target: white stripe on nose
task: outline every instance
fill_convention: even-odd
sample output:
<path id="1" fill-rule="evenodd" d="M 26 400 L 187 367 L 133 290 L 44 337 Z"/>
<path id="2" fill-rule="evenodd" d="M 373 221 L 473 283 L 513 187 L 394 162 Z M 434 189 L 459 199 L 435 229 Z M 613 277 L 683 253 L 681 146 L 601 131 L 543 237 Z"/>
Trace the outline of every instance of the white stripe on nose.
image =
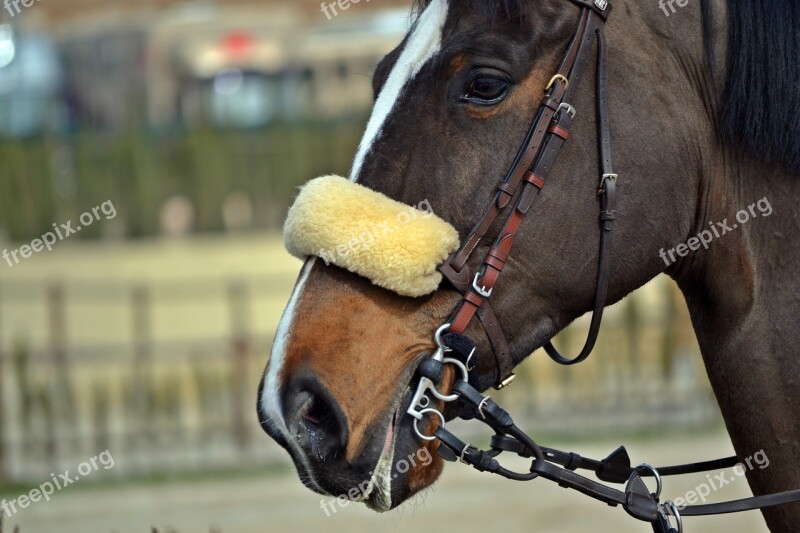
<path id="1" fill-rule="evenodd" d="M 442 30 L 447 18 L 448 0 L 433 0 L 421 15 L 410 35 L 403 50 L 379 96 L 356 155 L 350 177 L 351 181 L 356 181 L 364 162 L 388 117 L 407 84 L 438 51 L 441 45 Z M 263 411 L 294 451 L 294 456 L 300 458 L 311 481 L 318 486 L 307 458 L 298 446 L 295 439 L 290 435 L 283 415 L 280 394 L 281 385 L 280 378 L 285 361 L 287 348 L 296 314 L 296 308 L 316 259 L 312 257 L 306 261 L 292 295 L 283 314 L 277 329 L 260 402 Z"/>
<path id="2" fill-rule="evenodd" d="M 432 57 L 441 49 L 442 31 L 448 15 L 448 0 L 433 0 L 421 15 L 414 28 L 377 99 L 365 132 L 356 154 L 349 178 L 353 182 L 357 181 L 365 160 L 382 130 L 383 126 L 409 82 Z"/>
<path id="3" fill-rule="evenodd" d="M 303 462 L 307 472 L 313 482 L 313 473 L 305 455 L 298 447 L 294 438 L 290 435 L 283 416 L 280 394 L 281 385 L 280 376 L 285 360 L 287 344 L 295 317 L 296 307 L 304 288 L 316 258 L 309 258 L 305 263 L 291 297 L 284 311 L 276 331 L 267 373 L 260 401 L 263 412 L 279 431 L 287 443 L 295 449 L 295 456 L 300 458 Z"/>

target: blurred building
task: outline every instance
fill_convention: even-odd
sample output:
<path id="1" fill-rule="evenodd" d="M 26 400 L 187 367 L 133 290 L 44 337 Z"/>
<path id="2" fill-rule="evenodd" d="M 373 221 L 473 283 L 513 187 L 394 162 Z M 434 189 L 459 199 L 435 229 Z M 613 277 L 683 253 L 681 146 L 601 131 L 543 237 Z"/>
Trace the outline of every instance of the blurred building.
<path id="1" fill-rule="evenodd" d="M 35 5 L 36 11 L 40 13 L 37 17 L 49 23 L 60 23 L 102 18 L 127 18 L 145 13 L 167 9 L 179 6 L 190 6 L 199 2 L 183 0 L 139 0 L 132 2 L 125 0 L 57 0 L 50 2 L 41 1 Z M 217 4 L 229 7 L 246 7 L 263 10 L 269 14 L 276 9 L 290 9 L 308 18 L 319 18 L 324 16 L 321 9 L 321 0 L 219 0 Z M 365 0 L 360 2 L 356 0 L 348 11 L 377 10 L 395 7 L 409 7 L 412 0 L 383 0 L 372 2 Z"/>
<path id="2" fill-rule="evenodd" d="M 88 125 L 93 129 L 114 130 L 146 124 L 161 129 L 205 120 L 217 126 L 252 128 L 274 121 L 335 116 L 365 109 L 372 98 L 367 81 L 376 62 L 399 42 L 408 26 L 408 0 L 351 4 L 347 11 L 323 12 L 320 2 L 245 0 L 175 2 L 145 0 L 134 3 L 84 0 L 66 2 L 39 2 L 12 17 L 6 11 L 0 27 L 0 113 L 16 113 L 0 134 L 24 137 L 48 129 L 60 130 Z"/>

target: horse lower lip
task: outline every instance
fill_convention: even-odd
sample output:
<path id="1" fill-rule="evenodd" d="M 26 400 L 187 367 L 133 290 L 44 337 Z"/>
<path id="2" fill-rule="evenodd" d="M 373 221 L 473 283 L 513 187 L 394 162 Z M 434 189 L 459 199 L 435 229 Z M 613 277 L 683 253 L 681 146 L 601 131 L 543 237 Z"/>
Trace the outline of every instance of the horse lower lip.
<path id="1" fill-rule="evenodd" d="M 397 419 L 398 413 L 396 410 L 390 423 L 386 434 L 382 452 L 386 453 L 393 444 L 394 431 Z"/>

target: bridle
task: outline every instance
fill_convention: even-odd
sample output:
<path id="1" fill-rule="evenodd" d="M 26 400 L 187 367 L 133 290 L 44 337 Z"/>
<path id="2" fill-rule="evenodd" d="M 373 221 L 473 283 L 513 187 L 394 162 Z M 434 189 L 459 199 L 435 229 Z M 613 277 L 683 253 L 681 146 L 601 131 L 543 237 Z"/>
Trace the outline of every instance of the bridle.
<path id="1" fill-rule="evenodd" d="M 459 460 L 477 469 L 522 482 L 542 477 L 614 506 L 622 506 L 632 517 L 651 523 L 656 533 L 683 532 L 682 517 L 732 513 L 800 502 L 800 489 L 730 502 L 679 507 L 672 501 L 660 502 L 662 476 L 680 475 L 734 467 L 740 463 L 736 457 L 658 469 L 646 464 L 633 468 L 623 446 L 601 461 L 540 446 L 515 425 L 510 415 L 478 390 L 486 387 L 471 380 L 470 371 L 474 368 L 476 349 L 464 333 L 476 317 L 488 338 L 496 365 L 495 389 L 500 389 L 512 383 L 514 363 L 507 339 L 489 300 L 509 257 L 516 234 L 547 179 L 562 146 L 568 139 L 576 111 L 572 104 L 577 87 L 596 48 L 596 88 L 597 140 L 600 173 L 598 190 L 600 235 L 599 262 L 592 317 L 588 337 L 581 352 L 573 358 L 563 357 L 549 341 L 544 347 L 550 358 L 561 365 L 574 365 L 587 359 L 596 343 L 607 298 L 610 275 L 613 224 L 617 217 L 617 177 L 612 168 L 606 37 L 603 29 L 612 7 L 609 0 L 568 0 L 581 9 L 577 30 L 557 71 L 551 79 L 521 147 L 509 171 L 497 186 L 491 201 L 461 247 L 438 270 L 463 297 L 448 321 L 435 332 L 436 351 L 419 366 L 419 382 L 406 413 L 414 418 L 413 429 L 422 441 L 439 441 L 438 454 L 448 461 Z M 487 452 L 460 440 L 445 428 L 445 416 L 432 403 L 436 401 L 456 404 L 458 418 L 481 421 L 496 432 Z M 491 228 L 514 201 L 513 208 L 476 272 L 466 265 Z M 496 459 L 503 451 L 534 459 L 529 472 L 521 473 L 503 468 Z M 457 377 L 449 395 L 436 388 L 443 379 L 447 365 L 454 367 Z M 600 481 L 625 485 L 622 491 L 575 473 L 579 469 L 593 471 Z M 429 436 L 419 428 L 427 416 L 439 420 L 438 428 Z M 642 477 L 654 477 L 659 487 L 652 494 L 645 484 Z"/>
<path id="2" fill-rule="evenodd" d="M 616 175 L 612 168 L 610 123 L 608 105 L 607 51 L 605 42 L 604 25 L 611 8 L 606 0 L 597 1 L 569 0 L 582 8 L 577 31 L 559 68 L 546 87 L 545 94 L 523 144 L 508 173 L 498 185 L 494 196 L 477 225 L 472 229 L 462 247 L 440 269 L 443 275 L 463 296 L 462 303 L 450 320 L 450 333 L 462 334 L 476 315 L 489 339 L 497 363 L 497 379 L 494 386 L 501 388 L 509 384 L 513 377 L 514 364 L 507 341 L 489 299 L 509 257 L 515 236 L 538 195 L 544 186 L 561 148 L 570 135 L 570 127 L 577 112 L 572 104 L 580 79 L 588 64 L 595 41 L 597 45 L 597 87 L 598 151 L 600 155 L 600 174 L 599 187 L 601 231 L 599 268 L 590 331 L 584 347 L 578 356 L 569 360 L 562 356 L 550 342 L 545 345 L 546 352 L 559 364 L 570 365 L 584 361 L 595 347 L 606 302 L 610 271 L 613 223 L 616 218 Z M 483 261 L 479 272 L 473 273 L 466 264 L 499 216 L 510 204 L 516 195 L 517 200 L 511 213 Z"/>

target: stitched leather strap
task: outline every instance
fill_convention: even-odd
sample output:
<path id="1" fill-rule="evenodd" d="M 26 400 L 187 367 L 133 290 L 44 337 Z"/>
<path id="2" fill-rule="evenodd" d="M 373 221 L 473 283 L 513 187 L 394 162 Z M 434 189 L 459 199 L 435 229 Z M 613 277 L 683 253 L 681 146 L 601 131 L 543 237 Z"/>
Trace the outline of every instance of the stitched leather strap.
<path id="1" fill-rule="evenodd" d="M 800 489 L 799 489 L 779 493 L 754 497 L 733 501 L 713 504 L 697 505 L 688 506 L 681 510 L 681 515 L 686 516 L 703 516 L 736 513 L 800 502 Z"/>
<path id="2" fill-rule="evenodd" d="M 581 352 L 573 358 L 567 358 L 561 355 L 550 341 L 544 347 L 548 355 L 556 362 L 563 365 L 574 365 L 586 360 L 593 350 L 599 335 L 604 309 L 606 304 L 611 271 L 612 233 L 613 223 L 617 216 L 616 177 L 613 170 L 611 150 L 610 116 L 608 108 L 608 93 L 607 50 L 604 33 L 600 27 L 596 32 L 597 46 L 596 104 L 598 134 L 598 147 L 600 159 L 601 174 L 600 183 L 601 212 L 600 217 L 601 230 L 600 243 L 600 256 L 592 318 L 587 339 Z"/>
<path id="3" fill-rule="evenodd" d="M 459 271 L 463 268 L 502 210 L 508 206 L 524 175 L 534 162 L 546 134 L 548 125 L 557 111 L 568 87 L 563 81 L 571 73 L 577 57 L 579 47 L 585 36 L 588 22 L 588 11 L 583 11 L 577 30 L 557 73 L 552 90 L 544 96 L 524 141 L 506 177 L 502 180 L 503 186 L 497 193 L 483 214 L 480 220 L 469 234 L 462 247 L 449 262 L 454 270 Z"/>
<path id="4" fill-rule="evenodd" d="M 546 181 L 563 144 L 568 138 L 574 110 L 568 103 L 574 96 L 577 84 L 588 64 L 592 49 L 597 41 L 598 70 L 597 75 L 598 151 L 601 161 L 601 176 L 612 175 L 610 147 L 610 123 L 608 109 L 607 55 L 603 32 L 604 17 L 597 16 L 599 7 L 590 8 L 589 2 L 574 2 L 583 7 L 577 31 L 553 82 L 553 87 L 542 103 L 524 144 L 509 172 L 480 221 L 470 233 L 464 245 L 439 271 L 464 295 L 463 301 L 450 320 L 452 333 L 463 333 L 481 309 L 487 308 L 489 298 L 506 264 L 517 232 Z M 601 178 L 601 224 L 600 257 L 593 312 L 594 316 L 587 341 L 579 356 L 573 359 L 563 358 L 549 342 L 544 348 L 552 358 L 562 364 L 574 364 L 584 360 L 591 352 L 596 342 L 606 301 L 611 268 L 612 223 L 616 216 L 616 189 L 614 179 Z M 515 207 L 483 262 L 480 275 L 471 286 L 464 290 L 463 277 L 459 276 L 470 257 L 499 215 L 514 197 L 511 192 L 519 189 Z M 500 384 L 511 375 L 515 364 L 510 350 L 495 354 L 498 370 L 496 383 Z M 484 322 L 484 328 L 492 346 L 509 346 L 499 322 L 493 321 L 491 333 Z"/>
<path id="5" fill-rule="evenodd" d="M 568 139 L 572 116 L 571 106 L 561 105 L 571 101 L 593 44 L 597 43 L 596 101 L 598 151 L 600 162 L 600 256 L 592 322 L 586 343 L 578 356 L 567 360 L 549 343 L 544 347 L 556 362 L 567 365 L 583 361 L 594 348 L 607 297 L 610 270 L 613 223 L 617 217 L 616 176 L 613 172 L 608 97 L 607 51 L 603 26 L 611 7 L 606 0 L 569 0 L 582 8 L 579 27 L 559 70 L 560 76 L 570 73 L 570 83 L 554 77 L 555 86 L 540 107 L 523 146 L 506 178 L 501 182 L 491 204 L 469 236 L 464 246 L 439 270 L 465 298 L 451 319 L 450 339 L 455 345 L 473 318 L 478 315 L 495 352 L 499 382 L 514 367 L 505 337 L 489 302 L 491 292 L 508 261 L 514 237 L 539 192 L 543 188 L 562 145 Z M 659 503 L 657 494 L 651 494 L 641 477 L 687 474 L 732 467 L 739 463 L 736 457 L 642 471 L 631 467 L 627 451 L 622 446 L 601 462 L 575 454 L 540 447 L 515 425 L 509 413 L 468 383 L 458 380 L 452 390 L 459 396 L 459 411 L 465 418 L 481 420 L 495 431 L 490 452 L 463 442 L 441 426 L 433 433 L 440 443 L 439 452 L 444 458 L 459 459 L 477 469 L 520 481 L 543 477 L 613 506 L 622 506 L 631 516 L 651 524 L 655 533 L 677 533 L 670 521 L 671 517 L 712 515 L 747 511 L 800 502 L 800 489 L 728 502 L 675 508 L 671 502 Z M 500 213 L 511 203 L 516 195 L 517 201 L 499 236 L 484 259 L 480 276 L 473 278 L 473 271 L 465 265 Z M 505 450 L 534 459 L 529 473 L 519 473 L 504 468 L 495 458 Z M 627 483 L 624 492 L 577 474 L 578 469 L 592 470 L 602 482 Z M 498 352 L 496 346 L 505 346 L 504 351 Z M 471 351 L 472 343 L 464 345 Z"/>

